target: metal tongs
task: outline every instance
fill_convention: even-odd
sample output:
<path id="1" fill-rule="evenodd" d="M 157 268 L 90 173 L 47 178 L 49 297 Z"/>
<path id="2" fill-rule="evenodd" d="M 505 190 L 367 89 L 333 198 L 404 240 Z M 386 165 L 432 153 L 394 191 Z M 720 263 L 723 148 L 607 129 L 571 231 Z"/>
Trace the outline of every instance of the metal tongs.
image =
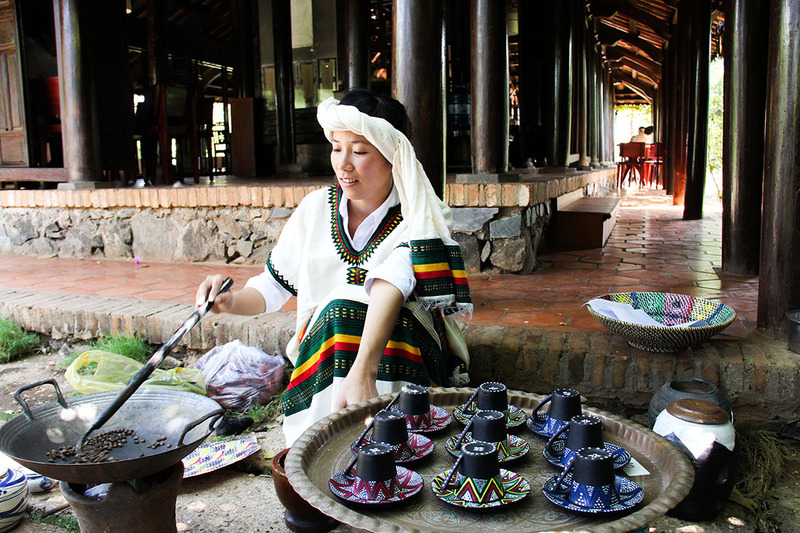
<path id="1" fill-rule="evenodd" d="M 203 318 L 214 305 L 213 299 L 198 307 L 173 335 L 154 353 L 148 361 L 129 381 L 113 400 L 97 417 L 90 428 L 80 438 L 76 446 L 77 451 L 80 452 L 82 446 L 88 435 L 105 424 L 119 409 L 127 400 L 146 380 L 185 335 L 190 330 Z M 225 278 L 217 294 L 227 291 L 233 284 L 232 278 Z"/>

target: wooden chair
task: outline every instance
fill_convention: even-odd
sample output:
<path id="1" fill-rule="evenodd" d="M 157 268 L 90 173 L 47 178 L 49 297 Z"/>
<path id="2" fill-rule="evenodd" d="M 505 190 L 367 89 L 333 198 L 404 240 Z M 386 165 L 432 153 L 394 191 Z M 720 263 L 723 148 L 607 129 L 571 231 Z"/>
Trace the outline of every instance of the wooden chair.
<path id="1" fill-rule="evenodd" d="M 663 164 L 663 143 L 657 142 L 647 145 L 647 154 L 644 162 L 645 172 L 647 178 L 647 182 L 650 187 L 654 186 L 657 188 L 661 186 L 661 168 Z"/>
<path id="2" fill-rule="evenodd" d="M 621 160 L 618 164 L 617 171 L 617 187 L 620 188 L 624 185 L 626 177 L 629 182 L 639 182 L 640 186 L 644 185 L 644 163 L 646 156 L 645 143 L 641 142 L 634 142 L 630 143 L 620 143 L 620 154 Z"/>

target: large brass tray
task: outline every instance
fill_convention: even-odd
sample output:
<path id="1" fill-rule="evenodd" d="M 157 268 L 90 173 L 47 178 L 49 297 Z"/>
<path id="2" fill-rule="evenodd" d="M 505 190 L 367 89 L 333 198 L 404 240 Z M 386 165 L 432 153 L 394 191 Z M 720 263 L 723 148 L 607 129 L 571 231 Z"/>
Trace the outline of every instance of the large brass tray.
<path id="1" fill-rule="evenodd" d="M 542 484 L 558 471 L 543 459 L 541 454 L 545 441 L 523 426 L 517 433 L 530 443 L 531 449 L 527 456 L 505 467 L 523 475 L 532 483 L 532 494 L 515 506 L 495 512 L 471 512 L 451 507 L 441 502 L 433 495 L 430 484 L 433 477 L 451 466 L 454 460 L 444 449 L 444 441 L 462 429 L 454 420 L 447 429 L 432 437 L 436 446 L 432 455 L 411 466 L 424 477 L 426 488 L 406 504 L 390 509 L 367 509 L 345 506 L 328 491 L 328 480 L 336 472 L 345 468 L 352 457 L 349 446 L 363 430 L 365 419 L 372 416 L 392 399 L 394 395 L 384 395 L 355 405 L 321 420 L 308 429 L 295 443 L 288 454 L 285 464 L 288 479 L 298 494 L 323 513 L 351 526 L 375 532 L 443 532 L 480 530 L 486 532 L 530 531 L 611 533 L 633 531 L 667 512 L 688 494 L 694 479 L 693 467 L 681 452 L 662 437 L 635 423 L 596 409 L 584 407 L 584 411 L 602 418 L 606 441 L 625 447 L 651 474 L 631 477 L 644 489 L 645 499 L 628 515 L 586 516 L 569 513 L 550 503 L 541 492 Z M 431 389 L 431 403 L 450 409 L 467 401 L 475 390 L 468 388 Z M 523 408 L 529 415 L 542 396 L 509 390 L 509 403 Z"/>

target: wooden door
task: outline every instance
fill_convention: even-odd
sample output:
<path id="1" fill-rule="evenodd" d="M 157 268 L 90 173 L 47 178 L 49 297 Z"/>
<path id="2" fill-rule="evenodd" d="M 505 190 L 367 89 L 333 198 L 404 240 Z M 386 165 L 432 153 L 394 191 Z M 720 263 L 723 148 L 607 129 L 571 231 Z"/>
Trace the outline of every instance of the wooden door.
<path id="1" fill-rule="evenodd" d="M 27 166 L 28 162 L 21 79 L 19 60 L 18 36 L 15 12 L 13 0 L 0 0 L 0 166 Z"/>

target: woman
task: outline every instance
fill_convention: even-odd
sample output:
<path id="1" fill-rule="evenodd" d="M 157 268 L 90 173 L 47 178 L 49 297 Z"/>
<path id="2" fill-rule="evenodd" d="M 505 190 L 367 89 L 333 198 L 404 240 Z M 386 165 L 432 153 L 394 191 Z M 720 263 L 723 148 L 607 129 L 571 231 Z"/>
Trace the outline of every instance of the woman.
<path id="1" fill-rule="evenodd" d="M 198 287 L 197 305 L 214 297 L 213 311 L 249 315 L 278 310 L 292 294 L 297 296 L 297 330 L 287 347 L 287 355 L 295 367 L 284 400 L 284 432 L 288 446 L 315 421 L 335 411 L 378 395 L 399 390 L 404 384 L 443 385 L 464 383 L 468 358 L 463 338 L 451 316 L 471 312 L 472 306 L 460 249 L 450 235 L 452 220 L 449 208 L 437 197 L 406 135 L 409 123 L 404 106 L 395 100 L 363 90 L 352 90 L 340 102 L 330 98 L 319 105 L 317 117 L 332 147 L 331 161 L 338 183 L 308 195 L 295 210 L 267 261 L 265 272 L 249 280 L 243 290 L 217 294 L 222 276 L 210 276 Z"/>

